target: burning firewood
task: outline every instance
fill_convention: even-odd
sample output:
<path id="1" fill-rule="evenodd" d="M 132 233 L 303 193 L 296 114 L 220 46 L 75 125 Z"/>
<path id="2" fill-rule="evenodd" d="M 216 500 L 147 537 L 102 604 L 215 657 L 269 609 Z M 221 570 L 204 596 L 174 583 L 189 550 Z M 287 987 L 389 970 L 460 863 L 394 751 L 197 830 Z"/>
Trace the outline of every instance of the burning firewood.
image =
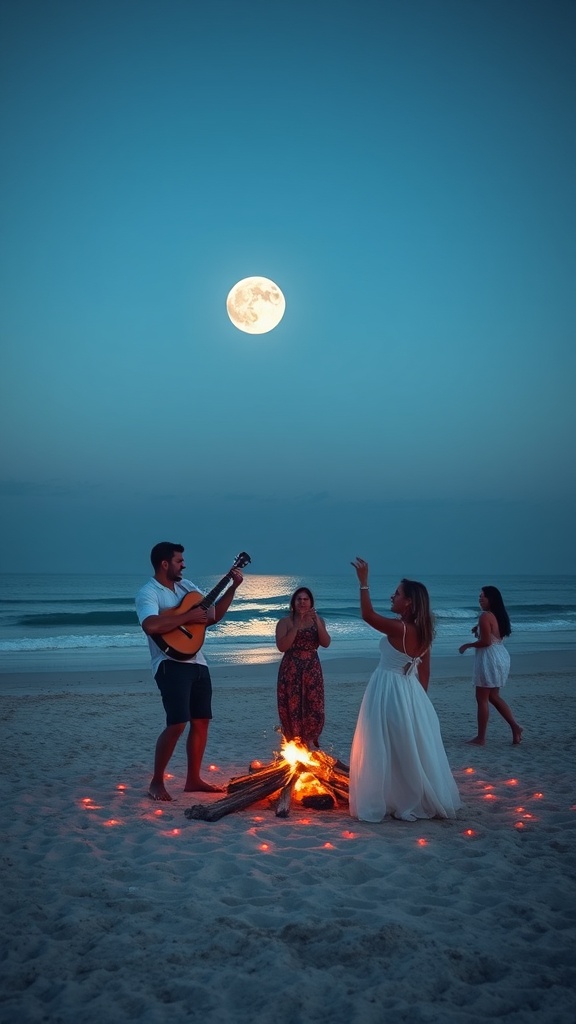
<path id="1" fill-rule="evenodd" d="M 347 766 L 322 751 L 310 751 L 297 741 L 284 742 L 281 752 L 274 761 L 264 766 L 252 761 L 248 774 L 231 779 L 227 788 L 227 796 L 209 805 L 195 805 L 185 810 L 186 818 L 215 821 L 229 813 L 241 810 L 267 797 L 277 798 L 275 814 L 280 817 L 288 817 L 293 798 L 299 799 L 304 806 L 326 809 L 333 807 L 338 803 L 348 805 L 349 775 Z"/>

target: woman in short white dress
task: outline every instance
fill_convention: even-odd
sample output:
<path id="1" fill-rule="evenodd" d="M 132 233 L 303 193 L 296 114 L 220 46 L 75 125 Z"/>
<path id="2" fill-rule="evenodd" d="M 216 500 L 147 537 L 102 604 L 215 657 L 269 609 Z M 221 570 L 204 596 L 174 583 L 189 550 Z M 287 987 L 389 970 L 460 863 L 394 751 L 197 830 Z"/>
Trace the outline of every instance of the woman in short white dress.
<path id="1" fill-rule="evenodd" d="M 448 763 L 435 710 L 427 694 L 430 671 L 430 649 L 434 630 L 427 589 L 420 583 L 403 578 L 391 599 L 393 618 L 379 615 L 372 606 L 368 583 L 368 563 L 358 557 L 353 563 L 360 583 L 360 602 L 362 619 L 379 632 L 385 634 L 380 643 L 380 662 L 369 681 L 361 706 L 352 745 L 350 761 L 350 814 L 362 821 L 381 822 L 387 815 L 407 821 L 433 817 L 453 818 L 462 803 Z"/>
<path id="2" fill-rule="evenodd" d="M 512 730 L 513 744 L 520 744 L 523 730 L 516 721 L 510 708 L 500 695 L 500 687 L 505 685 L 510 670 L 510 656 L 504 645 L 504 639 L 511 634 L 511 625 L 500 591 L 494 586 L 482 587 L 479 597 L 479 603 L 482 610 L 478 623 L 472 630 L 478 640 L 460 646 L 459 651 L 462 655 L 467 649 L 475 649 L 473 680 L 476 692 L 477 710 L 477 735 L 469 742 L 475 745 L 484 745 L 489 717 L 490 703 L 500 713 Z"/>

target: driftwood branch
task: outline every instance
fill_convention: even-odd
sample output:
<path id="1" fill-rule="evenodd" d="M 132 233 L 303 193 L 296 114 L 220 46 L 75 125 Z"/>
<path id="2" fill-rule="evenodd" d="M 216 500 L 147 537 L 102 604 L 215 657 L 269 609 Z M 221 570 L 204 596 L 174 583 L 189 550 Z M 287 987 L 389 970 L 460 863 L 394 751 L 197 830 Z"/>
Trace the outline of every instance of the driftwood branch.
<path id="1" fill-rule="evenodd" d="M 294 770 L 293 776 L 284 787 L 277 802 L 275 813 L 277 817 L 285 818 L 289 817 L 291 800 L 294 788 L 296 784 L 299 774 L 298 770 Z"/>
<path id="2" fill-rule="evenodd" d="M 209 805 L 194 805 L 183 812 L 187 818 L 209 821 L 216 821 L 227 814 L 241 810 L 283 788 L 289 780 L 294 768 L 284 761 L 274 773 L 269 773 L 265 780 L 254 781 L 254 776 L 250 777 L 254 785 L 246 785 L 223 798 Z"/>

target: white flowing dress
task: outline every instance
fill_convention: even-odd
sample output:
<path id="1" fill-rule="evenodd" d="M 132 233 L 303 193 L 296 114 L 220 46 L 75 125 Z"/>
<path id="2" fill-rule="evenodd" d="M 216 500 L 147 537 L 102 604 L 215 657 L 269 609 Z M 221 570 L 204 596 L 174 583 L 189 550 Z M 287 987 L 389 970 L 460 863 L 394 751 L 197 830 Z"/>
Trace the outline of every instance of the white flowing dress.
<path id="1" fill-rule="evenodd" d="M 473 683 L 474 687 L 498 688 L 504 686 L 508 677 L 510 668 L 510 655 L 502 640 L 491 634 L 491 645 L 475 649 L 475 655 L 473 671 Z"/>
<path id="2" fill-rule="evenodd" d="M 379 822 L 388 814 L 409 821 L 431 817 L 453 818 L 461 804 L 457 787 L 452 775 L 443 744 L 437 714 L 427 694 L 418 680 L 417 671 L 421 658 L 414 658 L 394 649 L 385 636 L 380 643 L 381 659 L 368 684 L 361 706 L 352 745 L 350 764 L 350 811 L 352 816 L 364 821 Z"/>

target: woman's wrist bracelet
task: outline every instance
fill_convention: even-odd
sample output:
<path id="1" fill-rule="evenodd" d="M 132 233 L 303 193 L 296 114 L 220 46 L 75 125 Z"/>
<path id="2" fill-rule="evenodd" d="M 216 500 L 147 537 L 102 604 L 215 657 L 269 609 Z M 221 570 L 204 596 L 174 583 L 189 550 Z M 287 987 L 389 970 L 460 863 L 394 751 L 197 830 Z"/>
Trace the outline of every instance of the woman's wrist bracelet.
<path id="1" fill-rule="evenodd" d="M 361 585 L 359 589 L 362 591 L 363 590 L 368 590 L 370 589 L 368 585 Z"/>

